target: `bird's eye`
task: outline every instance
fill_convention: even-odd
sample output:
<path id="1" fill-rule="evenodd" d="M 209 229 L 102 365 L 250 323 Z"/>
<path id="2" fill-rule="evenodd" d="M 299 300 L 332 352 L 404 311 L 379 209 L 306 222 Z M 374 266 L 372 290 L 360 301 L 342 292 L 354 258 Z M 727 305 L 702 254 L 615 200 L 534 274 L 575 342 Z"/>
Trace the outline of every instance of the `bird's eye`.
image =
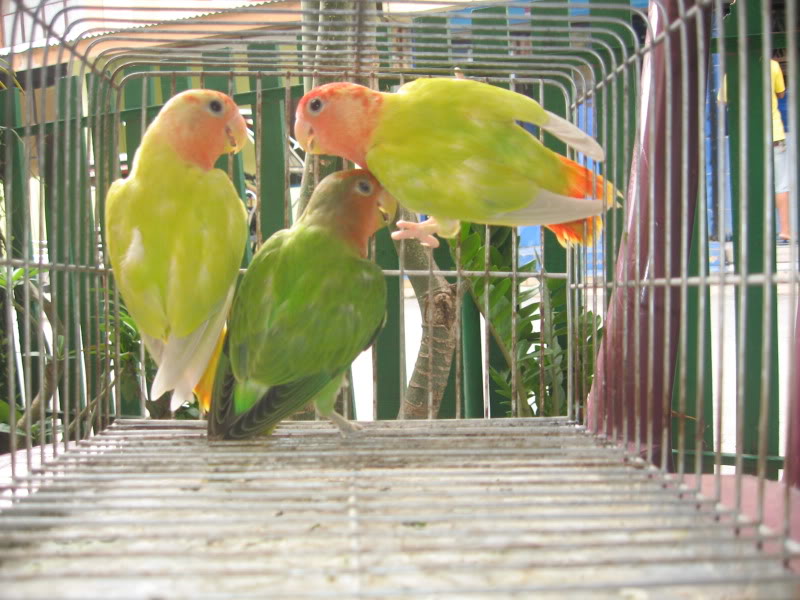
<path id="1" fill-rule="evenodd" d="M 319 98 L 314 98 L 309 102 L 308 107 L 310 113 L 315 115 L 320 113 L 325 103 Z"/>
<path id="2" fill-rule="evenodd" d="M 209 104 L 209 108 L 212 113 L 217 114 L 221 114 L 223 109 L 222 103 L 218 100 L 214 99 Z"/>
<path id="3" fill-rule="evenodd" d="M 363 179 L 358 182 L 356 187 L 359 193 L 365 196 L 372 194 L 373 190 L 373 186 L 371 182 L 367 180 Z"/>

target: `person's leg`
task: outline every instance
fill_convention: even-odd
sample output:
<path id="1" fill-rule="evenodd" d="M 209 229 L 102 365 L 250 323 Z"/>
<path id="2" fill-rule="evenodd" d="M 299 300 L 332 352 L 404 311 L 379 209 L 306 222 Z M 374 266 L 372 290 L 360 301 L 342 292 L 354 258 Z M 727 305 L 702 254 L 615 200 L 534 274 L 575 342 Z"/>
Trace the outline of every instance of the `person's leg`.
<path id="1" fill-rule="evenodd" d="M 789 239 L 791 232 L 789 202 L 789 192 L 782 192 L 775 195 L 775 201 L 779 217 L 779 237 L 783 239 Z"/>
<path id="2" fill-rule="evenodd" d="M 773 152 L 774 164 L 775 202 L 778 214 L 779 238 L 789 240 L 792 228 L 790 221 L 788 174 L 787 155 L 785 142 L 774 146 Z"/>

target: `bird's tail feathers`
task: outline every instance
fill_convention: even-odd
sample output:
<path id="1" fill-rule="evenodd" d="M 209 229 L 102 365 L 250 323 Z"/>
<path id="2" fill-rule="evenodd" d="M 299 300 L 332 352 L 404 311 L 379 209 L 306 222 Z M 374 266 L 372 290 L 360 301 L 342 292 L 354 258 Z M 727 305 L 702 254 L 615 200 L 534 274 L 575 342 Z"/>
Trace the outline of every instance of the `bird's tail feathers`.
<path id="1" fill-rule="evenodd" d="M 562 246 L 566 247 L 570 244 L 578 244 L 588 246 L 592 245 L 602 231 L 603 227 L 602 217 L 596 216 L 580 220 L 572 221 L 566 223 L 547 225 L 546 227 L 554 233 L 558 241 Z"/>
<path id="2" fill-rule="evenodd" d="M 603 161 L 605 157 L 604 150 L 596 140 L 572 123 L 548 111 L 544 111 L 547 116 L 547 120 L 540 124 L 542 128 L 561 140 L 574 149 L 597 161 Z"/>
<path id="3" fill-rule="evenodd" d="M 193 399 L 192 384 L 187 378 L 178 382 L 176 386 L 172 391 L 170 403 L 171 410 L 174 412 L 184 404 L 191 401 Z"/>
<path id="4" fill-rule="evenodd" d="M 567 169 L 567 187 L 566 195 L 577 198 L 605 198 L 607 208 L 614 208 L 620 205 L 616 199 L 622 197 L 621 193 L 615 188 L 611 182 L 607 182 L 602 176 L 566 157 L 558 154 L 556 155 Z"/>
<path id="5" fill-rule="evenodd" d="M 567 168 L 567 178 L 568 186 L 566 194 L 574 198 L 587 198 L 598 199 L 603 198 L 607 208 L 615 208 L 619 206 L 617 199 L 622 197 L 621 193 L 609 182 L 599 175 L 566 157 L 557 155 L 562 162 Z M 597 238 L 603 229 L 602 215 L 598 215 L 563 223 L 546 225 L 555 234 L 560 244 L 565 247 L 569 244 L 591 245 Z"/>
<path id="6" fill-rule="evenodd" d="M 223 327 L 218 339 L 213 353 L 201 378 L 194 387 L 193 391 L 198 400 L 198 404 L 202 414 L 209 413 L 214 387 L 215 376 L 227 333 L 227 329 L 223 323 Z"/>
<path id="7" fill-rule="evenodd" d="M 252 380 L 237 382 L 234 388 L 233 397 L 233 405 L 235 414 L 239 415 L 245 412 L 254 406 L 262 398 L 269 388 Z"/>
<path id="8" fill-rule="evenodd" d="M 228 350 L 228 342 L 226 338 L 222 346 L 222 350 L 216 360 L 217 364 L 214 376 L 211 380 L 212 394 L 207 421 L 208 439 L 223 439 L 227 424 L 233 414 L 232 403 L 234 388 L 236 384 L 230 364 Z"/>
<path id="9" fill-rule="evenodd" d="M 170 336 L 165 345 L 157 373 L 151 388 L 151 396 L 154 400 L 172 389 L 188 387 L 190 400 L 192 390 L 202 377 L 213 354 L 226 319 L 235 288 L 231 286 L 226 301 L 218 312 L 187 336 L 180 337 Z M 171 410 L 176 411 L 185 400 L 185 394 L 174 394 L 171 403 Z"/>
<path id="10" fill-rule="evenodd" d="M 223 353 L 217 375 L 212 406 L 213 423 L 209 420 L 209 434 L 211 438 L 240 439 L 271 433 L 281 421 L 300 410 L 321 392 L 325 394 L 332 388 L 334 395 L 341 380 L 341 374 L 334 377 L 335 381 L 331 384 L 331 376 L 325 373 L 320 373 L 285 384 L 269 387 L 250 381 L 242 383 L 234 381 L 233 376 L 229 369 L 223 377 L 221 370 L 229 365 L 227 355 Z M 222 404 L 217 398 L 223 398 Z"/>
<path id="11" fill-rule="evenodd" d="M 145 345 L 145 347 L 152 357 L 156 364 L 160 364 L 163 358 L 165 343 L 163 340 L 149 335 L 144 332 L 140 332 L 141 338 Z M 153 398 L 154 401 L 156 398 Z"/>

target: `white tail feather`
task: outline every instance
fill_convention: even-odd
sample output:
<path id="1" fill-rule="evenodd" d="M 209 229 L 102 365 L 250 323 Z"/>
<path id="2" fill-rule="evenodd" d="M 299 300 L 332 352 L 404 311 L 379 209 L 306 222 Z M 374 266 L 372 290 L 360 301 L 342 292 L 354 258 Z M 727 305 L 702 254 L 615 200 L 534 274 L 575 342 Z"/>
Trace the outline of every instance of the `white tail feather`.
<path id="1" fill-rule="evenodd" d="M 193 397 L 193 385 L 189 385 L 186 381 L 182 381 L 179 385 L 174 388 L 170 402 L 170 409 L 173 413 L 185 403 L 191 401 Z"/>
<path id="2" fill-rule="evenodd" d="M 604 151 L 597 141 L 586 133 L 570 122 L 548 111 L 546 111 L 549 118 L 547 122 L 541 125 L 542 128 L 558 138 L 576 150 L 597 161 L 604 161 Z"/>
<path id="3" fill-rule="evenodd" d="M 157 365 L 161 363 L 164 352 L 165 344 L 162 340 L 150 336 L 143 332 L 141 332 L 141 336 L 147 350 Z"/>
<path id="4" fill-rule="evenodd" d="M 169 391 L 175 389 L 170 406 L 173 411 L 191 398 L 193 388 L 201 378 L 215 349 L 216 342 L 224 325 L 233 296 L 234 287 L 232 286 L 221 309 L 187 336 L 181 337 L 170 336 L 164 347 L 159 367 L 151 388 L 151 396 L 154 400 Z"/>
<path id="5" fill-rule="evenodd" d="M 490 223 L 497 225 L 515 226 L 534 225 L 548 225 L 562 223 L 587 218 L 601 214 L 605 207 L 601 200 L 564 196 L 540 189 L 533 201 L 523 208 L 491 216 Z"/>

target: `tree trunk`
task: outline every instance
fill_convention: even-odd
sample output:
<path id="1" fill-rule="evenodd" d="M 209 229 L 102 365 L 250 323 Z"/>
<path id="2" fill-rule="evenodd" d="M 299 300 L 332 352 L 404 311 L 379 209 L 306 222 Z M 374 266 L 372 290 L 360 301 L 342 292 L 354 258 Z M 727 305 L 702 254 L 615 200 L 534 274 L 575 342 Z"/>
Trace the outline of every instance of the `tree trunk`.
<path id="1" fill-rule="evenodd" d="M 457 318 L 459 303 L 455 284 L 451 284 L 441 275 L 426 276 L 409 276 L 410 281 L 416 295 L 421 313 L 423 334 L 413 373 L 398 414 L 398 419 L 421 419 L 437 417 L 449 377 L 457 336 Z M 439 270 L 430 252 L 416 240 L 394 241 L 398 254 L 402 254 L 404 267 L 409 270 Z M 416 215 L 399 206 L 397 219 L 416 220 Z M 391 230 L 397 230 L 393 224 Z"/>

